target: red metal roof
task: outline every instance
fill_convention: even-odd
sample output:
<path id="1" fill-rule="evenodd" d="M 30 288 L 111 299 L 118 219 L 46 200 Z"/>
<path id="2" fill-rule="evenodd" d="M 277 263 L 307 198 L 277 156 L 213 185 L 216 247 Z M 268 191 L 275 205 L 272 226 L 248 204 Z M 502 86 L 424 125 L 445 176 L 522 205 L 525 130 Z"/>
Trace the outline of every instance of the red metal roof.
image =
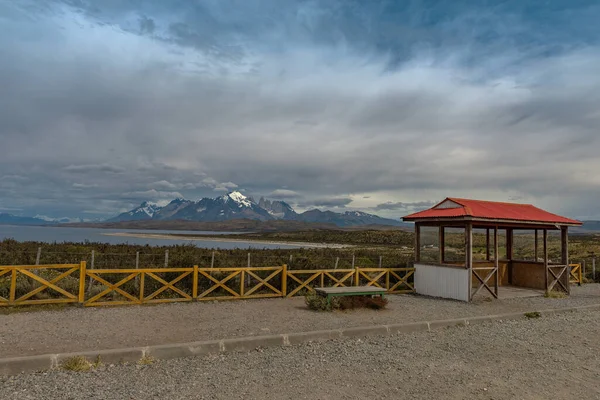
<path id="1" fill-rule="evenodd" d="M 537 223 L 567 225 L 581 225 L 581 222 L 554 214 L 548 212 L 529 204 L 522 204 L 498 202 L 453 198 L 446 198 L 445 200 L 430 209 L 418 212 L 404 217 L 403 219 L 408 221 L 426 219 L 438 219 L 468 217 L 476 219 L 518 221 Z"/>

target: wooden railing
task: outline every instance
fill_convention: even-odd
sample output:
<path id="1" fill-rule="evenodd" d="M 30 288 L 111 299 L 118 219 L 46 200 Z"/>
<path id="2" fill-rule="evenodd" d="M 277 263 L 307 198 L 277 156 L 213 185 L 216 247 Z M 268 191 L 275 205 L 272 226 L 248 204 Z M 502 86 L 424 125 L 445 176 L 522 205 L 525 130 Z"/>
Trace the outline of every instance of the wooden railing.
<path id="1" fill-rule="evenodd" d="M 32 304 L 78 303 L 84 306 L 124 305 L 215 300 L 291 297 L 314 291 L 314 287 L 331 287 L 364 285 L 385 288 L 388 293 L 414 293 L 412 279 L 415 268 L 365 268 L 309 270 L 288 270 L 286 266 L 239 268 L 202 268 L 197 266 L 186 268 L 95 269 L 87 269 L 85 261 L 78 264 L 21 266 L 0 266 L 0 306 L 12 306 Z"/>

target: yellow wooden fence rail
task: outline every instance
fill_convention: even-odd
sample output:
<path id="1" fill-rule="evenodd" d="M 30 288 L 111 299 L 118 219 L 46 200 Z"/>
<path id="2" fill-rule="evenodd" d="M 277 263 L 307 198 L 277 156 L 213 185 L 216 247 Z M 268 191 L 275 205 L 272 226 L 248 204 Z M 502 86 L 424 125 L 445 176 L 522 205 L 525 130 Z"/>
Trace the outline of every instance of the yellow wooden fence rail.
<path id="1" fill-rule="evenodd" d="M 570 264 L 570 283 L 575 283 L 579 285 L 580 287 L 583 282 L 583 273 L 582 269 L 581 264 Z"/>
<path id="2" fill-rule="evenodd" d="M 291 297 L 314 291 L 314 287 L 331 287 L 364 285 L 385 288 L 390 293 L 405 293 L 414 292 L 414 285 L 408 280 L 414 274 L 414 268 L 369 268 L 306 270 L 288 270 L 287 266 L 239 268 L 207 268 L 196 266 L 188 268 L 95 269 L 87 269 L 85 261 L 77 264 L 54 265 L 0 266 L 0 306 L 35 304 L 77 303 L 86 306 L 97 306 L 237 299 Z M 86 284 L 89 280 L 90 284 L 86 293 Z"/>
<path id="3" fill-rule="evenodd" d="M 8 285 L 2 285 L 3 288 L 8 288 L 8 297 L 3 296 L 0 292 L 0 306 L 71 303 L 81 302 L 82 297 L 81 282 L 85 281 L 81 271 L 85 271 L 85 261 L 78 264 L 42 265 L 0 266 L 0 281 L 9 279 Z M 78 274 L 77 278 L 73 277 L 74 272 Z M 50 298 L 51 293 L 54 297 Z"/>

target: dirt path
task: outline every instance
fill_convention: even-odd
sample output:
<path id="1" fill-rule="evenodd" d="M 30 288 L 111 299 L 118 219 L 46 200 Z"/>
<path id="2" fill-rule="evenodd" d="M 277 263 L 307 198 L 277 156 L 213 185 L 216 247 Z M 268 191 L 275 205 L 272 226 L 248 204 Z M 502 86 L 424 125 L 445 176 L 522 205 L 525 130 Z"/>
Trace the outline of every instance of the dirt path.
<path id="1" fill-rule="evenodd" d="M 389 296 L 389 309 L 382 311 L 363 310 L 350 312 L 318 313 L 307 310 L 302 298 L 261 300 L 185 303 L 150 306 L 131 306 L 96 308 L 67 308 L 63 310 L 19 313 L 0 316 L 0 357 L 24 356 L 28 355 L 140 346 L 217 339 L 244 336 L 343 328 L 347 327 L 436 320 L 480 315 L 548 309 L 600 303 L 600 284 L 574 288 L 572 297 L 564 299 L 530 298 L 476 302 L 472 304 L 409 295 Z"/>
<path id="2" fill-rule="evenodd" d="M 462 399 L 554 399 L 600 399 L 600 343 L 597 339 L 600 313 L 590 311 L 555 315 L 538 319 L 498 322 L 454 328 L 426 333 L 409 334 L 356 340 L 349 339 L 265 349 L 248 353 L 229 353 L 218 356 L 159 361 L 149 366 L 129 365 L 104 366 L 92 372 L 79 373 L 58 371 L 0 378 L 0 398 L 25 400 L 34 399 L 255 399 L 274 400 L 297 399 Z"/>

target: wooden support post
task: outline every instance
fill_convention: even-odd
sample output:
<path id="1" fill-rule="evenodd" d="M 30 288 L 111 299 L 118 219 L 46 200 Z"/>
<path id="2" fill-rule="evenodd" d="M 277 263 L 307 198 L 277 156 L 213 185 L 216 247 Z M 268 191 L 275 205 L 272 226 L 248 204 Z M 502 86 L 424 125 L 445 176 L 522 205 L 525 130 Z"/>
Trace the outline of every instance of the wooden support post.
<path id="1" fill-rule="evenodd" d="M 334 268 L 335 269 L 337 269 L 338 268 L 339 258 L 340 257 L 336 257 Z"/>
<path id="2" fill-rule="evenodd" d="M 420 255 L 421 251 L 420 238 L 421 228 L 419 224 L 415 222 L 415 241 L 414 245 L 415 249 L 415 263 L 419 263 L 421 259 Z"/>
<path id="3" fill-rule="evenodd" d="M 548 268 L 548 254 L 547 233 L 547 229 L 543 229 L 543 241 L 544 261 L 544 265 L 545 285 L 545 289 L 547 293 L 548 291 L 548 275 L 549 277 Z"/>
<path id="4" fill-rule="evenodd" d="M 539 230 L 535 229 L 534 238 L 534 261 L 537 262 L 538 262 L 538 231 Z"/>
<path id="5" fill-rule="evenodd" d="M 472 262 L 473 258 L 472 249 L 472 223 L 467 223 L 465 227 L 465 266 L 468 271 L 468 285 L 467 283 L 468 291 L 468 295 L 469 300 L 472 300 L 472 281 L 473 277 L 472 270 Z"/>
<path id="6" fill-rule="evenodd" d="M 486 261 L 490 261 L 490 229 L 488 228 L 486 228 Z"/>
<path id="7" fill-rule="evenodd" d="M 83 304 L 85 300 L 85 287 L 86 267 L 86 263 L 87 262 L 83 261 L 80 264 L 80 271 L 79 288 L 78 301 L 80 305 L 84 305 Z"/>
<path id="8" fill-rule="evenodd" d="M 509 284 L 513 284 L 513 266 L 512 261 L 514 257 L 513 242 L 513 232 L 514 232 L 512 228 L 506 228 L 506 254 L 508 262 L 507 268 L 508 276 L 508 280 Z"/>
<path id="9" fill-rule="evenodd" d="M 440 225 L 439 230 L 439 261 L 442 265 L 444 263 L 445 243 L 445 227 Z"/>
<path id="10" fill-rule="evenodd" d="M 211 260 L 211 268 L 214 268 L 215 254 L 214 250 L 212 253 Z"/>
<path id="11" fill-rule="evenodd" d="M 199 269 L 198 265 L 194 265 L 193 278 L 192 298 L 194 301 L 197 300 L 198 294 L 198 285 Z"/>
<path id="12" fill-rule="evenodd" d="M 381 270 L 382 266 L 382 256 L 379 256 L 379 262 L 378 266 Z"/>
<path id="13" fill-rule="evenodd" d="M 498 228 L 497 225 L 494 229 L 494 255 L 495 253 L 494 262 L 494 267 L 496 272 L 495 275 L 495 289 L 496 297 L 498 297 L 499 291 L 499 282 L 500 278 L 499 273 L 499 260 L 497 256 L 498 252 Z M 488 247 L 488 256 L 489 254 L 489 245 Z M 489 236 L 489 228 L 488 230 L 488 238 Z"/>
<path id="14" fill-rule="evenodd" d="M 38 247 L 37 252 L 35 265 L 40 265 L 40 261 L 42 248 L 40 247 Z"/>
<path id="15" fill-rule="evenodd" d="M 286 297 L 287 295 L 287 265 L 284 264 L 283 267 L 282 272 L 281 283 L 281 287 L 282 297 Z"/>
<path id="16" fill-rule="evenodd" d="M 293 260 L 293 255 L 290 255 L 289 260 L 289 264 L 291 267 Z"/>
<path id="17" fill-rule="evenodd" d="M 570 274 L 569 257 L 568 234 L 568 226 L 563 226 L 565 227 L 561 227 L 561 263 L 566 266 L 566 282 L 567 294 L 570 294 Z"/>
<path id="18" fill-rule="evenodd" d="M 355 255 L 353 252 L 352 257 L 352 269 L 356 268 L 355 267 Z"/>
<path id="19" fill-rule="evenodd" d="M 514 231 L 511 227 L 506 230 L 506 239 L 507 255 L 507 259 L 511 261 L 512 261 L 514 255 L 513 244 Z"/>
<path id="20" fill-rule="evenodd" d="M 90 269 L 92 269 L 92 271 L 95 267 L 95 252 L 96 251 L 92 250 L 91 255 L 91 260 Z M 91 277 L 90 276 L 87 292 L 89 296 L 91 293 L 92 286 L 93 282 L 93 278 Z"/>
<path id="21" fill-rule="evenodd" d="M 165 258 L 164 267 L 167 268 L 168 268 L 169 251 L 167 250 L 165 250 Z"/>

